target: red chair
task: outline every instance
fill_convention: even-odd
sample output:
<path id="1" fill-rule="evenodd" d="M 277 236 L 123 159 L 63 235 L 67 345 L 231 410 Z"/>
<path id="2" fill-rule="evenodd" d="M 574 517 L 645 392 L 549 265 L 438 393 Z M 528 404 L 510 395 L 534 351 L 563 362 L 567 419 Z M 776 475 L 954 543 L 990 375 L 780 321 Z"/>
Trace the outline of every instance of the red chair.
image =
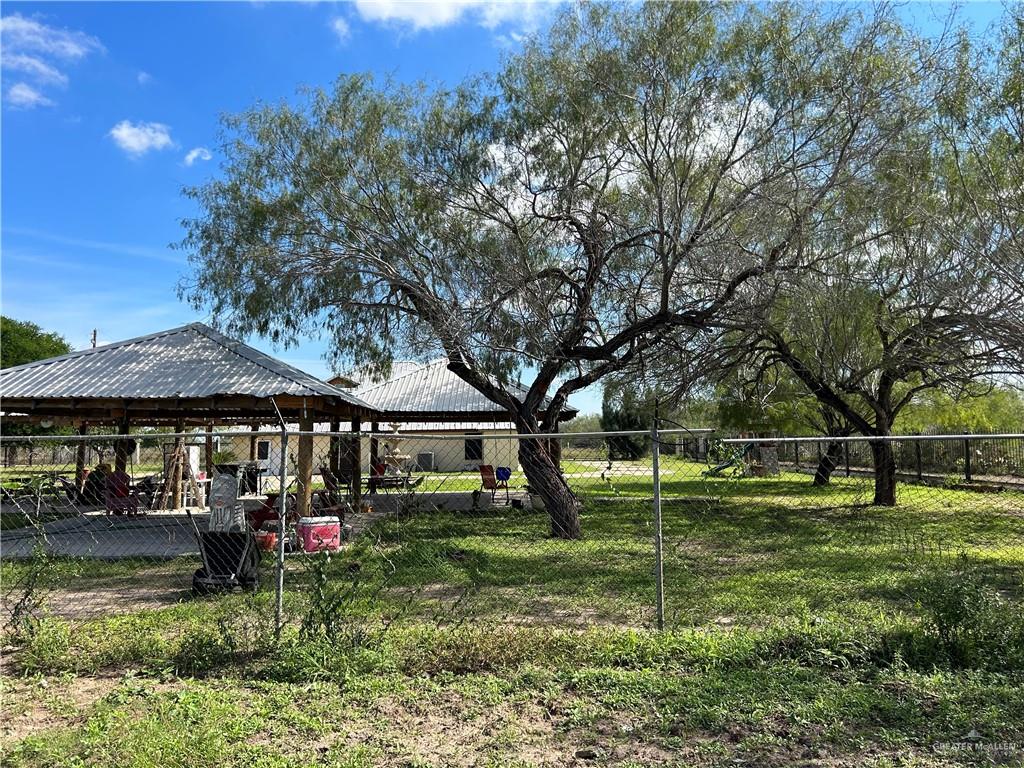
<path id="1" fill-rule="evenodd" d="M 118 515 L 122 514 L 135 515 L 139 514 L 139 498 L 132 487 L 130 475 L 123 471 L 114 471 L 106 479 L 104 499 L 105 509 L 108 513 Z"/>
<path id="2" fill-rule="evenodd" d="M 481 476 L 481 489 L 490 491 L 492 500 L 493 501 L 498 490 L 504 489 L 506 493 L 506 502 L 509 498 L 509 488 L 508 484 L 511 474 L 511 469 L 506 467 L 499 467 L 496 475 L 493 465 L 479 465 L 479 469 Z"/>

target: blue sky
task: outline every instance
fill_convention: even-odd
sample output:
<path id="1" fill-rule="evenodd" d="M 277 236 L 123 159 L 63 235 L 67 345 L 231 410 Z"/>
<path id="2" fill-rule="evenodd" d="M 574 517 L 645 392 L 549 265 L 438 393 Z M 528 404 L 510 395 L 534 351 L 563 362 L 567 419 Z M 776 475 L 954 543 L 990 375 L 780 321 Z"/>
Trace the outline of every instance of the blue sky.
<path id="1" fill-rule="evenodd" d="M 259 100 L 272 102 L 293 97 L 301 85 L 328 85 L 339 72 L 372 71 L 402 79 L 454 83 L 471 74 L 494 68 L 523 35 L 547 22 L 553 6 L 540 2 L 508 3 L 455 0 L 408 2 L 366 0 L 355 3 L 3 3 L 2 172 L 0 295 L 3 313 L 62 333 L 75 348 L 87 347 L 93 328 L 102 343 L 205 319 L 177 300 L 175 286 L 187 269 L 183 255 L 167 247 L 181 238 L 180 220 L 193 212 L 180 190 L 217 174 L 218 115 L 239 111 Z M 314 340 L 284 351 L 252 338 L 251 343 L 316 375 L 327 376 L 323 345 Z M 1000 3 L 978 3 L 965 6 L 964 14 L 980 29 L 1001 14 Z M 927 28 L 948 11 L 947 5 L 910 5 L 903 11 Z M 583 392 L 572 401 L 586 413 L 600 410 L 599 391 Z"/>

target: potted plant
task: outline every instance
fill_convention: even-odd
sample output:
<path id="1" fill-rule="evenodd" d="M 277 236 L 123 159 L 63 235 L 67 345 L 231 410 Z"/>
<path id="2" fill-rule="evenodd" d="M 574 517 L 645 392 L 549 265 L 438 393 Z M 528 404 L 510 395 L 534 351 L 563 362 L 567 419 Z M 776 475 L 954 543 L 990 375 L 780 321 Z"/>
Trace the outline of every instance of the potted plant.
<path id="1" fill-rule="evenodd" d="M 546 507 L 543 497 L 538 493 L 532 490 L 529 485 L 526 485 L 526 489 L 530 502 L 530 509 L 537 511 L 545 511 Z"/>

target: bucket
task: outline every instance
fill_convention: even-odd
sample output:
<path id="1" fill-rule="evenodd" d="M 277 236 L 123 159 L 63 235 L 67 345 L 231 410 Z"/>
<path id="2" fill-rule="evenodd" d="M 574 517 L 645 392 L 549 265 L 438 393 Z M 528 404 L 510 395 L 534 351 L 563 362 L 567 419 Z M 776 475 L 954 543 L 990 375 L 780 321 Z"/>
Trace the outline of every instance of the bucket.
<path id="1" fill-rule="evenodd" d="M 255 537 L 258 548 L 263 551 L 272 552 L 276 549 L 278 535 L 276 530 L 260 530 L 255 533 Z"/>
<path id="2" fill-rule="evenodd" d="M 339 518 L 334 516 L 326 516 L 322 517 L 304 517 L 299 519 L 296 529 L 304 552 L 315 552 L 323 550 L 336 551 L 340 548 L 341 538 L 341 524 Z"/>

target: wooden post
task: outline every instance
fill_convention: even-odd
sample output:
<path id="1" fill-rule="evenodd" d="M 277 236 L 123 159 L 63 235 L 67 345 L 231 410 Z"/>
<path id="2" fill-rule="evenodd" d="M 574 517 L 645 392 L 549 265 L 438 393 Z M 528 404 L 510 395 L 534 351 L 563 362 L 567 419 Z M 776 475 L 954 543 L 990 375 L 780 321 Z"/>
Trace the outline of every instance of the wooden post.
<path id="1" fill-rule="evenodd" d="M 353 417 L 351 421 L 351 434 L 348 447 L 349 461 L 349 476 L 351 483 L 351 491 L 353 510 L 358 513 L 361 500 L 361 438 L 359 434 L 361 430 L 361 418 Z"/>
<path id="2" fill-rule="evenodd" d="M 114 468 L 116 472 L 125 472 L 127 466 L 128 452 L 126 449 L 126 440 L 122 439 L 118 439 L 115 444 L 115 466 Z M 119 435 L 129 435 L 129 422 L 126 417 L 119 425 L 118 432 Z"/>
<path id="3" fill-rule="evenodd" d="M 310 515 L 312 494 L 312 469 L 314 438 L 312 434 L 301 434 L 298 440 L 297 473 L 297 510 L 300 517 Z M 313 432 L 314 424 L 312 416 L 304 416 L 299 420 L 300 431 L 304 433 Z"/>
<path id="4" fill-rule="evenodd" d="M 337 419 L 332 419 L 330 426 L 329 457 L 327 466 L 331 472 L 336 478 L 341 475 L 342 459 L 342 442 L 340 436 L 340 421 Z"/>
<path id="5" fill-rule="evenodd" d="M 252 462 L 257 460 L 257 436 L 255 433 L 259 431 L 259 423 L 254 423 L 250 425 L 252 434 L 249 439 L 249 461 Z"/>
<path id="6" fill-rule="evenodd" d="M 171 464 L 171 491 L 172 509 L 179 509 L 183 506 L 182 501 L 182 481 L 183 465 L 188 459 L 184 449 L 184 438 L 179 436 L 174 439 L 174 452 Z M 180 420 L 175 423 L 175 432 L 181 434 L 184 430 L 184 422 Z"/>
<path id="7" fill-rule="evenodd" d="M 379 442 L 377 436 L 380 424 L 374 420 L 371 424 L 370 451 L 370 478 L 368 486 L 368 490 L 371 495 L 377 492 L 376 483 L 374 477 L 376 473 L 376 468 L 379 463 Z"/>
<path id="8" fill-rule="evenodd" d="M 83 440 L 77 443 L 76 450 L 75 484 L 79 491 L 83 491 L 85 480 L 85 468 L 87 452 L 87 442 Z M 88 432 L 87 422 L 83 421 L 78 427 L 77 434 L 84 437 Z"/>
<path id="9" fill-rule="evenodd" d="M 214 471 L 214 444 L 212 434 L 213 424 L 209 422 L 206 426 L 207 433 L 205 437 L 204 454 L 204 470 L 208 478 L 212 478 Z"/>

